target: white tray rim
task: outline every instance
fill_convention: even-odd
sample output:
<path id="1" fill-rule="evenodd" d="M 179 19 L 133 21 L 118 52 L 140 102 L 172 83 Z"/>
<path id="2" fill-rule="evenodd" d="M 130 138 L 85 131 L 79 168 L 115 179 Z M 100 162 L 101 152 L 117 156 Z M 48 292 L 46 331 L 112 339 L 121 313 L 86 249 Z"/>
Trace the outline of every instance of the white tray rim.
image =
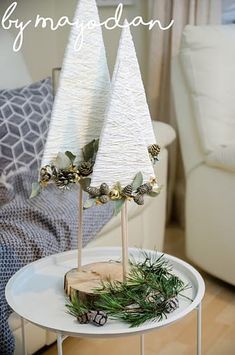
<path id="1" fill-rule="evenodd" d="M 6 286 L 5 291 L 5 296 L 8 303 L 13 310 L 15 312 L 24 319 L 44 329 L 61 334 L 65 334 L 74 337 L 84 337 L 101 338 L 127 336 L 146 333 L 168 325 L 172 324 L 188 315 L 191 312 L 197 308 L 202 301 L 205 293 L 205 284 L 203 279 L 199 272 L 190 264 L 174 256 L 161 252 L 147 249 L 129 248 L 129 254 L 136 252 L 144 251 L 152 253 L 156 252 L 160 255 L 163 254 L 168 260 L 180 265 L 187 269 L 192 275 L 196 282 L 193 286 L 197 289 L 196 296 L 191 304 L 180 313 L 158 322 L 150 322 L 138 327 L 122 329 L 120 331 L 114 330 L 105 331 L 105 326 L 103 327 L 104 331 L 103 333 L 96 333 L 95 331 L 96 327 L 91 326 L 91 331 L 82 332 L 79 328 L 78 332 L 72 332 L 68 331 L 62 327 L 55 328 L 49 327 L 36 321 L 29 316 L 29 314 L 24 313 L 15 302 L 12 290 L 15 280 L 23 273 L 32 268 L 41 264 L 44 265 L 54 259 L 66 259 L 70 256 L 73 257 L 77 255 L 77 250 L 72 250 L 48 256 L 35 261 L 25 266 L 19 270 L 11 277 Z M 105 254 L 107 254 L 117 250 L 121 254 L 121 247 L 94 247 L 90 248 L 84 248 L 82 252 L 86 253 L 98 251 L 98 254 L 101 250 Z"/>

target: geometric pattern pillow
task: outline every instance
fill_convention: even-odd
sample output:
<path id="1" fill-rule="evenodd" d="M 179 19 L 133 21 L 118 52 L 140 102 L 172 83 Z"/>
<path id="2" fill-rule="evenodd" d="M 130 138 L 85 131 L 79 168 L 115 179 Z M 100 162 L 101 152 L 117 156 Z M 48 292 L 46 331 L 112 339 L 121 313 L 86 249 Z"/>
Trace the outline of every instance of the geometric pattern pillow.
<path id="1" fill-rule="evenodd" d="M 11 171 L 16 171 L 20 168 L 25 167 L 36 170 L 39 169 L 48 131 L 53 103 L 52 81 L 48 78 L 22 88 L 10 90 L 0 90 L 0 173 L 8 174 Z"/>

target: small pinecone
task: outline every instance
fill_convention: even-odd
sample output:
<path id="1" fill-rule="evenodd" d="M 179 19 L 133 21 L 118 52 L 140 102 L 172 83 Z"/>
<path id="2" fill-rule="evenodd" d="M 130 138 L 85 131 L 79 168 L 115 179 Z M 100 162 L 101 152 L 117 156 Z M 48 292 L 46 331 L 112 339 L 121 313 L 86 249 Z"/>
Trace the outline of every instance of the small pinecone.
<path id="1" fill-rule="evenodd" d="M 151 192 L 152 188 L 151 184 L 150 183 L 146 183 L 142 185 L 137 189 L 137 191 L 138 193 L 142 195 L 146 194 L 147 193 Z"/>
<path id="2" fill-rule="evenodd" d="M 78 322 L 81 324 L 88 324 L 90 321 L 91 316 L 89 312 L 85 313 L 84 313 L 78 316 L 77 317 Z"/>
<path id="3" fill-rule="evenodd" d="M 58 171 L 56 167 L 53 165 L 51 167 L 52 175 L 54 178 L 58 175 Z"/>
<path id="4" fill-rule="evenodd" d="M 177 297 L 174 297 L 170 299 L 166 302 L 165 307 L 165 312 L 167 313 L 171 313 L 176 310 L 179 306 L 179 301 Z"/>
<path id="5" fill-rule="evenodd" d="M 100 189 L 100 194 L 103 195 L 108 195 L 110 191 L 109 187 L 106 183 L 102 183 L 104 184 L 101 184 Z"/>
<path id="6" fill-rule="evenodd" d="M 89 312 L 90 316 L 90 322 L 95 325 L 98 326 L 102 326 L 106 324 L 108 318 L 106 313 L 102 311 L 91 311 Z"/>
<path id="7" fill-rule="evenodd" d="M 41 168 L 40 173 L 40 180 L 43 182 L 47 182 L 51 179 L 52 175 L 52 172 L 50 166 L 46 166 L 46 167 Z"/>
<path id="8" fill-rule="evenodd" d="M 66 172 L 61 171 L 58 175 L 56 180 L 56 184 L 59 188 L 63 188 L 67 186 L 70 183 L 68 175 Z"/>
<path id="9" fill-rule="evenodd" d="M 161 149 L 159 145 L 155 144 L 152 144 L 154 145 L 150 145 L 148 148 L 148 151 L 150 155 L 154 158 L 158 157 L 159 154 Z"/>
<path id="10" fill-rule="evenodd" d="M 122 194 L 126 196 L 132 196 L 132 194 L 133 190 L 132 185 L 128 185 L 125 187 L 124 188 L 122 191 Z"/>
<path id="11" fill-rule="evenodd" d="M 138 194 L 134 197 L 134 201 L 139 205 L 144 205 L 144 199 L 143 195 Z"/>
<path id="12" fill-rule="evenodd" d="M 109 196 L 105 195 L 101 195 L 99 198 L 99 201 L 103 204 L 105 204 L 109 202 L 110 200 Z"/>
<path id="13" fill-rule="evenodd" d="M 95 197 L 101 196 L 100 195 L 100 190 L 98 188 L 89 186 L 89 187 L 86 188 L 86 191 L 90 196 Z"/>
<path id="14" fill-rule="evenodd" d="M 86 161 L 88 162 L 82 162 L 78 168 L 79 171 L 82 176 L 88 176 L 92 173 L 93 169 L 93 163 L 90 161 Z"/>

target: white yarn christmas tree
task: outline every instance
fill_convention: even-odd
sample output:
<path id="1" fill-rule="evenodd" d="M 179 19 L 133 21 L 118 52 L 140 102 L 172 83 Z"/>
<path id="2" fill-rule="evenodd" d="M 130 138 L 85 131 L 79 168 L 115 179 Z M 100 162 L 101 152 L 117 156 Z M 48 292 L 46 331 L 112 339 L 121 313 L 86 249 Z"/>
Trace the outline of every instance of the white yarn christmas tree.
<path id="1" fill-rule="evenodd" d="M 147 145 L 154 144 L 155 140 L 147 104 L 143 85 L 133 43 L 129 29 L 125 28 L 122 33 L 114 72 L 109 103 L 106 113 L 104 125 L 101 133 L 100 142 L 92 177 L 91 186 L 98 187 L 101 183 L 106 182 L 111 188 L 115 183 L 120 182 L 123 187 L 131 183 L 138 172 L 143 173 L 143 182 L 148 182 L 154 175 L 153 167 L 148 154 Z"/>
<path id="2" fill-rule="evenodd" d="M 79 36 L 81 29 L 75 25 L 72 28 L 60 78 L 60 81 L 53 109 L 49 132 L 42 162 L 42 166 L 44 166 L 52 161 L 59 152 L 71 151 L 80 161 L 81 157 L 81 148 L 94 139 L 99 138 L 103 123 L 104 116 L 110 89 L 110 80 L 102 34 L 101 26 L 96 26 L 93 28 L 84 28 L 83 43 L 79 51 L 75 51 L 76 42 Z M 99 16 L 95 0 L 80 0 L 75 15 L 74 21 L 86 25 L 90 20 L 99 23 Z"/>
<path id="3" fill-rule="evenodd" d="M 134 43 L 132 37 L 130 27 L 126 19 L 124 23 L 125 28 L 123 29 L 120 41 L 119 46 L 115 69 L 114 68 L 113 78 L 115 78 L 117 69 L 119 66 L 121 60 L 125 60 L 126 65 L 127 65 L 126 69 L 128 77 L 129 88 L 132 92 L 136 107 L 136 111 L 138 112 L 138 118 L 139 122 L 142 127 L 143 137 L 146 144 L 148 146 L 156 143 L 156 140 L 154 132 L 150 113 L 148 105 L 144 86 L 139 65 Z"/>

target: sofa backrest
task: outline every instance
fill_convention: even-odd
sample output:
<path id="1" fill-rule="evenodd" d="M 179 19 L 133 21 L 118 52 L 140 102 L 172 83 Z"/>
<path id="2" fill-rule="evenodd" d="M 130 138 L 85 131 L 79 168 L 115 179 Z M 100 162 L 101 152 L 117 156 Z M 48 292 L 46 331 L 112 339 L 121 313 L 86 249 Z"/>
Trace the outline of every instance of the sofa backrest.
<path id="1" fill-rule="evenodd" d="M 193 114 L 191 119 L 195 120 L 204 154 L 208 154 L 216 148 L 225 145 L 230 144 L 235 141 L 235 25 L 226 25 L 221 26 L 187 26 L 183 32 L 181 48 L 179 54 L 179 58 L 187 89 L 192 106 Z"/>
<path id="2" fill-rule="evenodd" d="M 8 31 L 0 28 L 0 89 L 12 89 L 20 87 L 26 85 L 30 84 L 32 81 L 30 75 L 28 71 L 21 52 L 17 52 L 17 53 L 13 51 L 13 46 L 14 38 L 12 34 Z"/>

